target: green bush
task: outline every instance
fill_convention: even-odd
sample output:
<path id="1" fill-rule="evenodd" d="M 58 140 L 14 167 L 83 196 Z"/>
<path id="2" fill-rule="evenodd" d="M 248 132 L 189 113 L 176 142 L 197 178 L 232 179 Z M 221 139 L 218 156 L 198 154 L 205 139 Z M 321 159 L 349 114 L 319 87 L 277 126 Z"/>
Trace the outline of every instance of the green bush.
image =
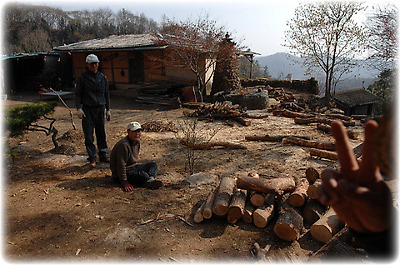
<path id="1" fill-rule="evenodd" d="M 7 128 L 10 132 L 10 137 L 18 136 L 23 134 L 25 130 L 29 130 L 29 126 L 38 121 L 42 117 L 50 113 L 54 112 L 56 105 L 57 107 L 57 102 L 39 102 L 41 103 L 30 104 L 26 104 L 21 106 L 17 106 L 11 109 L 7 110 L 7 114 L 6 121 Z"/>

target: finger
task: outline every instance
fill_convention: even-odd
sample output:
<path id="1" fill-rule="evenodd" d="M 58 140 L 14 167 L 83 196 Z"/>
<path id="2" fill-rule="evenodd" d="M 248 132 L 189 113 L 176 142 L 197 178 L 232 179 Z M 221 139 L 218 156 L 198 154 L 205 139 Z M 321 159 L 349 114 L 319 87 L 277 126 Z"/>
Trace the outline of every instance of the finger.
<path id="1" fill-rule="evenodd" d="M 319 189 L 318 194 L 319 194 L 321 203 L 325 204 L 326 205 L 333 205 L 339 202 L 341 196 L 340 195 L 337 190 L 337 185 L 338 181 L 341 177 L 340 173 L 332 169 L 329 168 L 322 171 L 321 176 L 322 185 Z"/>
<path id="2" fill-rule="evenodd" d="M 348 137 L 346 129 L 341 121 L 333 121 L 331 124 L 331 130 L 332 134 L 335 139 L 335 144 L 339 162 L 341 167 L 341 170 L 344 176 L 350 176 L 354 174 L 350 174 L 359 168 L 358 163 L 355 156 Z"/>
<path id="3" fill-rule="evenodd" d="M 367 182 L 368 182 L 374 179 L 377 174 L 373 174 L 377 171 L 378 171 L 378 167 L 375 162 L 374 159 L 373 153 L 374 153 L 373 147 L 375 135 L 378 127 L 377 121 L 371 120 L 365 124 L 365 135 L 362 153 L 362 158 L 361 167 L 364 173 L 363 180 Z"/>

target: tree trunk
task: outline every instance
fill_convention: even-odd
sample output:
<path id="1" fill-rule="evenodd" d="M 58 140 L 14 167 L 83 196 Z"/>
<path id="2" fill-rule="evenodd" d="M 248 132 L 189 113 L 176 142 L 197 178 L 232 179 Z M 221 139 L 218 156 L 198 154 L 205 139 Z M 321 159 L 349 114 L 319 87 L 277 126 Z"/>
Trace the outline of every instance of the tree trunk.
<path id="1" fill-rule="evenodd" d="M 311 226 L 310 231 L 313 238 L 321 242 L 327 243 L 332 237 L 344 227 L 344 222 L 338 217 L 333 209 L 334 208 L 330 208 L 322 217 Z"/>
<path id="2" fill-rule="evenodd" d="M 216 195 L 217 190 L 213 190 L 209 195 L 205 203 L 205 205 L 203 211 L 203 215 L 205 219 L 210 219 L 212 216 L 212 210 L 214 203 L 214 202 Z"/>
<path id="3" fill-rule="evenodd" d="M 229 206 L 228 214 L 227 218 L 228 222 L 234 224 L 239 219 L 243 216 L 244 212 L 245 204 L 246 204 L 247 192 L 246 190 L 241 190 L 237 189 L 234 193 L 232 197 L 231 202 Z"/>
<path id="4" fill-rule="evenodd" d="M 284 144 L 292 144 L 314 148 L 326 150 L 335 151 L 335 145 L 334 143 L 326 142 L 320 142 L 302 139 L 303 138 L 293 137 L 287 137 L 282 140 L 283 145 Z"/>
<path id="5" fill-rule="evenodd" d="M 303 214 L 304 222 L 311 225 L 312 224 L 314 223 L 322 217 L 326 210 L 326 207 L 320 203 L 319 202 L 318 200 L 313 199 L 309 199 L 305 205 L 304 209 L 303 210 Z"/>
<path id="6" fill-rule="evenodd" d="M 227 214 L 228 213 L 228 209 L 231 198 L 235 185 L 235 179 L 226 177 L 221 180 L 221 181 L 218 189 L 216 195 L 213 207 L 213 213 L 218 216 L 223 216 Z"/>
<path id="7" fill-rule="evenodd" d="M 309 186 L 309 183 L 307 179 L 305 178 L 297 178 L 295 182 L 296 184 L 295 190 L 292 192 L 288 199 L 289 203 L 293 206 L 298 207 L 300 207 L 304 205 L 307 199 L 307 190 Z"/>
<path id="8" fill-rule="evenodd" d="M 295 187 L 295 182 L 292 178 L 286 177 L 288 178 L 275 178 L 271 179 L 257 178 L 242 176 L 238 178 L 236 184 L 238 188 L 249 190 L 257 191 L 263 193 L 271 193 L 280 195 L 287 191 L 292 191 Z"/>
<path id="9" fill-rule="evenodd" d="M 253 221 L 254 225 L 260 228 L 264 228 L 273 217 L 275 202 L 275 195 L 273 194 L 268 194 L 265 199 L 265 204 L 260 207 L 256 209 L 253 213 Z"/>

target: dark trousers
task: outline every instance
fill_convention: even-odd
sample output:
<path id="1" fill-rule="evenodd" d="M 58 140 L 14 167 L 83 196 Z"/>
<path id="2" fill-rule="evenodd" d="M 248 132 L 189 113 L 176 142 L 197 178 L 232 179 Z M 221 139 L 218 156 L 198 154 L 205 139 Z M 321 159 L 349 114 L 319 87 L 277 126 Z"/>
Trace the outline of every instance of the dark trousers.
<path id="1" fill-rule="evenodd" d="M 154 179 L 156 176 L 158 171 L 158 167 L 156 163 L 154 162 L 151 162 L 143 164 L 138 164 L 131 168 L 131 169 L 127 170 L 127 177 L 129 182 L 133 185 L 139 185 L 137 186 L 143 185 L 143 184 L 151 179 Z"/>
<path id="2" fill-rule="evenodd" d="M 85 138 L 85 144 L 87 152 L 89 156 L 90 161 L 96 160 L 96 147 L 94 143 L 94 132 L 96 137 L 98 152 L 100 158 L 107 157 L 108 153 L 108 148 L 106 140 L 105 125 L 105 106 L 91 107 L 83 106 L 83 110 L 86 117 L 83 118 L 82 123 L 83 130 Z"/>

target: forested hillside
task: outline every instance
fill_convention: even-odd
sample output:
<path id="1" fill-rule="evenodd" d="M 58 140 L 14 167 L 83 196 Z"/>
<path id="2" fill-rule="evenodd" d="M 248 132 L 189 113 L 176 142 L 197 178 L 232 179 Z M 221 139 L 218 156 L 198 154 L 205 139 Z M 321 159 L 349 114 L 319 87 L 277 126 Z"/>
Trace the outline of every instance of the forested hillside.
<path id="1" fill-rule="evenodd" d="M 135 14 L 125 9 L 122 9 L 115 13 L 110 8 L 103 8 L 91 10 L 67 11 L 47 6 L 39 6 L 15 4 L 5 5 L 3 10 L 4 24 L 4 32 L 3 53 L 8 54 L 13 53 L 36 52 L 42 52 L 51 51 L 53 47 L 96 38 L 102 38 L 110 35 L 135 34 L 154 32 L 159 29 L 159 23 L 147 17 L 143 14 Z"/>

